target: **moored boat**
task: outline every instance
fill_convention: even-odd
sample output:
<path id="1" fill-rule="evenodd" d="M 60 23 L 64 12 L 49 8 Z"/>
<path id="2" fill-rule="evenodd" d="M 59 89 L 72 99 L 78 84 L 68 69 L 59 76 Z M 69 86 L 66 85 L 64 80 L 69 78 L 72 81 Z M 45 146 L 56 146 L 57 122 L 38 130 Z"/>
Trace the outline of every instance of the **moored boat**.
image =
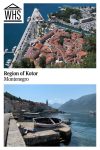
<path id="1" fill-rule="evenodd" d="M 27 19 L 27 21 L 28 23 L 31 19 L 30 15 Z"/>
<path id="2" fill-rule="evenodd" d="M 36 127 L 47 128 L 51 128 L 59 126 L 62 122 L 62 120 L 57 118 L 50 118 L 40 117 L 38 118 L 33 118 L 34 126 Z"/>
<path id="3" fill-rule="evenodd" d="M 62 122 L 68 125 L 71 125 L 71 119 L 66 120 L 68 121 L 64 121 Z"/>
<path id="4" fill-rule="evenodd" d="M 6 63 L 5 66 L 9 67 L 9 64 Z"/>
<path id="5" fill-rule="evenodd" d="M 94 115 L 96 115 L 96 111 L 89 111 L 89 114 Z"/>
<path id="6" fill-rule="evenodd" d="M 8 51 L 7 47 L 4 51 L 6 53 Z"/>
<path id="7" fill-rule="evenodd" d="M 14 53 L 17 47 L 18 46 L 14 46 L 12 49 L 13 54 Z"/>

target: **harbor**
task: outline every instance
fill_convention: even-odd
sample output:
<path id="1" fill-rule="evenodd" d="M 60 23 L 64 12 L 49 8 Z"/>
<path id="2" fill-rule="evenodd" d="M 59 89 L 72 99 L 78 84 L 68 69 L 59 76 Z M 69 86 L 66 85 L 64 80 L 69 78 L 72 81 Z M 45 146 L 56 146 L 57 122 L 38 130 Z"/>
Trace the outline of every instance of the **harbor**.
<path id="1" fill-rule="evenodd" d="M 95 117 L 94 115 L 76 114 L 69 114 L 66 113 L 62 114 L 52 114 L 52 116 L 62 118 L 62 120 L 63 120 L 70 117 L 72 121 L 72 123 L 70 126 L 65 124 L 61 124 L 63 125 L 59 127 L 46 129 L 42 128 L 34 128 L 34 125 L 32 121 L 29 121 L 29 117 L 28 116 L 27 120 L 21 121 L 15 120 L 19 118 L 10 118 L 10 125 L 8 125 L 9 129 L 8 135 L 7 138 L 7 144 L 4 146 L 10 147 L 23 146 L 21 147 L 30 146 L 39 146 L 39 143 L 41 147 L 42 146 L 52 146 L 50 145 L 57 146 L 68 146 L 66 147 L 73 146 L 83 146 L 81 145 L 90 146 L 95 146 L 96 143 L 95 138 Z M 7 128 L 6 129 L 7 121 L 5 124 L 5 133 Z M 62 134 L 63 136 L 63 138 L 59 136 Z M 5 115 L 7 119 L 7 117 L 10 115 Z M 69 137 L 68 134 L 66 133 L 69 133 Z M 69 131 L 69 132 L 66 131 L 70 130 Z M 40 143 L 41 141 L 43 143 Z M 71 133 L 70 131 L 71 128 Z M 76 118 L 77 116 L 77 120 Z M 53 138 L 53 142 L 52 140 Z M 58 131 L 59 130 L 61 131 Z M 66 135 L 67 134 L 67 137 Z"/>

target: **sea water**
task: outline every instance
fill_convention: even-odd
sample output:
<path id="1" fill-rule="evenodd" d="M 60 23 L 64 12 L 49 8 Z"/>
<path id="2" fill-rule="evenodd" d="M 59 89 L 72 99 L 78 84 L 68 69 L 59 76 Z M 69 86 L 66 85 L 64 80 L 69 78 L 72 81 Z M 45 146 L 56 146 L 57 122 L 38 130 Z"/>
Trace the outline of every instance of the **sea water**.
<path id="1" fill-rule="evenodd" d="M 69 144 L 70 145 L 68 145 L 61 143 L 60 147 L 61 146 L 68 146 L 72 147 L 73 145 L 73 147 L 78 146 L 76 147 L 82 146 L 86 147 L 87 146 L 96 146 L 96 117 L 95 115 L 91 115 L 87 113 L 66 113 L 62 114 L 58 113 L 59 114 L 51 115 L 52 117 L 56 117 L 65 121 L 68 121 L 66 120 L 71 119 L 71 124 L 70 126 L 72 131 L 72 135 L 71 140 Z"/>

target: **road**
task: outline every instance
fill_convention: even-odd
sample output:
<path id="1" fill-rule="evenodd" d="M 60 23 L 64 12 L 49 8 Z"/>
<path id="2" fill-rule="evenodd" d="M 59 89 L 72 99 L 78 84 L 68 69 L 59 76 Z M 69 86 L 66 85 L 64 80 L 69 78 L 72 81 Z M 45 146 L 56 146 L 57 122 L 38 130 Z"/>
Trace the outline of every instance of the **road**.
<path id="1" fill-rule="evenodd" d="M 11 114 L 9 113 L 5 113 L 4 116 L 4 145 L 6 146 L 7 135 L 9 127 L 9 119 Z"/>

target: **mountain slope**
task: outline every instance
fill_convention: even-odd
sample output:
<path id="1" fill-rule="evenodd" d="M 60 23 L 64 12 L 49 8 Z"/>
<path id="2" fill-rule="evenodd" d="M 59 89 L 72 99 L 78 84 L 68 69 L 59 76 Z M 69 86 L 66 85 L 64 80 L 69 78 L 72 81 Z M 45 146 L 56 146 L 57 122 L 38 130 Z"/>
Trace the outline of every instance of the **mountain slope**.
<path id="1" fill-rule="evenodd" d="M 59 109 L 59 110 L 69 112 L 89 112 L 90 110 L 95 111 L 96 109 L 96 94 L 89 94 L 91 95 L 86 95 L 79 98 L 75 100 L 72 99 L 62 105 L 61 106 Z"/>
<path id="2" fill-rule="evenodd" d="M 19 96 L 19 98 L 7 92 L 5 92 L 4 95 L 4 111 L 5 113 L 12 112 L 21 112 L 19 111 L 24 110 L 34 112 L 42 112 L 46 110 L 51 111 L 49 110 L 54 111 L 56 110 L 52 108 L 51 107 L 44 103 L 35 102 L 23 99 L 22 100 Z"/>
<path id="3" fill-rule="evenodd" d="M 54 103 L 50 105 L 52 107 L 57 109 L 63 104 L 58 103 Z"/>

